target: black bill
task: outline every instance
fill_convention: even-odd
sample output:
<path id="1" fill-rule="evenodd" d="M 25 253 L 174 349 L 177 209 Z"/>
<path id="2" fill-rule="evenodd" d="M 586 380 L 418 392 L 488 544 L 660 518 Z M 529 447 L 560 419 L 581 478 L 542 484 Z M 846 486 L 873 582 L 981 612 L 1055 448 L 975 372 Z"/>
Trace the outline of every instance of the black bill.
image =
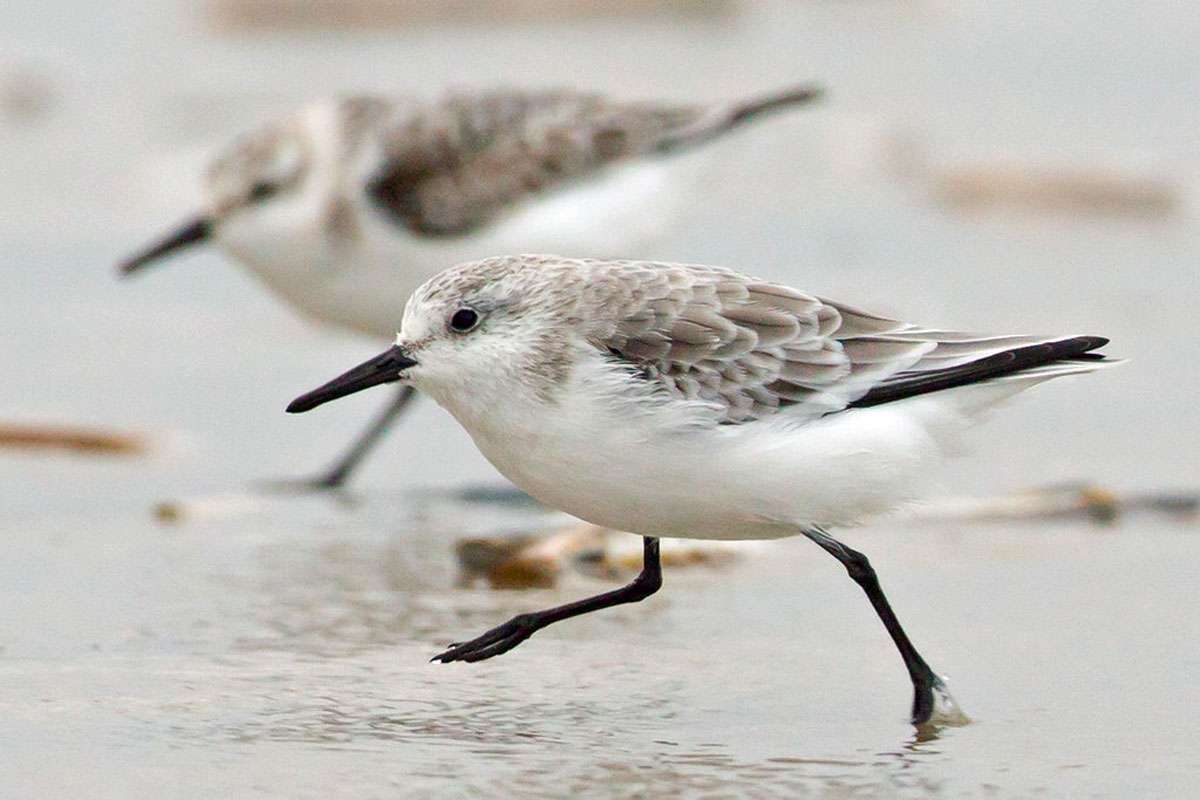
<path id="1" fill-rule="evenodd" d="M 357 392 L 376 385 L 398 381 L 403 375 L 404 370 L 417 364 L 400 346 L 394 346 L 383 353 L 350 370 L 320 387 L 293 400 L 286 409 L 288 413 L 303 413 L 325 403 Z"/>
<path id="2" fill-rule="evenodd" d="M 209 238 L 213 228 L 211 220 L 205 217 L 199 217 L 184 224 L 163 239 L 118 265 L 119 274 L 126 275 L 134 273 L 143 267 L 177 250 L 203 242 Z"/>

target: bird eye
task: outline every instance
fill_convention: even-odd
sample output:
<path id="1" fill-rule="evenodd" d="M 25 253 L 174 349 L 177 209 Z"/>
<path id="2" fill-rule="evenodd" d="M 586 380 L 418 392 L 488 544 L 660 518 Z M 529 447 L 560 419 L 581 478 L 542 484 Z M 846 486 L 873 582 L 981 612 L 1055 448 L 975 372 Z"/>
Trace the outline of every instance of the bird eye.
<path id="1" fill-rule="evenodd" d="M 276 194 L 279 188 L 278 185 L 265 181 L 260 181 L 253 184 L 250 189 L 248 197 L 250 201 L 255 202 L 265 200 Z"/>
<path id="2" fill-rule="evenodd" d="M 451 317 L 449 323 L 450 328 L 457 332 L 468 332 L 477 326 L 479 319 L 477 312 L 469 308 L 459 308 Z"/>

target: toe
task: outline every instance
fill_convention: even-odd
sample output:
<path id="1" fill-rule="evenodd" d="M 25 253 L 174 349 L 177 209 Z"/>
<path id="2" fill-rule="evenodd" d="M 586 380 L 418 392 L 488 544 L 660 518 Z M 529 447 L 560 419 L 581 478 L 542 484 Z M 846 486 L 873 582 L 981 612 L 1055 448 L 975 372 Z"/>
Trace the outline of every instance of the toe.
<path id="1" fill-rule="evenodd" d="M 467 642 L 453 644 L 446 650 L 430 659 L 442 663 L 448 663 L 461 660 L 470 662 L 481 661 L 506 652 L 531 636 L 536 627 L 522 617 L 518 617 Z"/>

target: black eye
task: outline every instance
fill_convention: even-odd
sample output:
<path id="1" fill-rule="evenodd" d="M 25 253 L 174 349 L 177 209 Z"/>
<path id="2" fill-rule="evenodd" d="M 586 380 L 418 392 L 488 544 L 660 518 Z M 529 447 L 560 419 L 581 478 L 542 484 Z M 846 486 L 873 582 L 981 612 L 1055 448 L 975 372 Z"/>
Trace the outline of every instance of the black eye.
<path id="1" fill-rule="evenodd" d="M 467 308 L 461 308 L 452 315 L 449 323 L 452 330 L 459 332 L 467 332 L 473 329 L 479 323 L 479 315 L 474 310 Z"/>
<path id="2" fill-rule="evenodd" d="M 250 201 L 255 202 L 267 199 L 277 193 L 279 187 L 275 184 L 264 181 L 260 181 L 253 184 L 250 189 L 248 196 Z"/>

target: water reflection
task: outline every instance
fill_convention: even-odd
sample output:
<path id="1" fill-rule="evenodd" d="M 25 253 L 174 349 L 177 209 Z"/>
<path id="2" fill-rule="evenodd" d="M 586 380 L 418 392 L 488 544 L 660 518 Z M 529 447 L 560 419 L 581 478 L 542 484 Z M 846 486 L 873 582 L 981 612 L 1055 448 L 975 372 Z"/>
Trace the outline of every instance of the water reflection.
<path id="1" fill-rule="evenodd" d="M 786 688 L 786 672 L 771 664 L 747 665 L 742 676 L 755 694 L 741 707 L 714 698 L 709 658 L 727 662 L 742 655 L 722 641 L 706 643 L 709 654 L 695 652 L 688 641 L 694 634 L 695 591 L 708 581 L 678 576 L 671 596 L 643 607 L 615 610 L 538 637 L 529 649 L 483 665 L 428 665 L 435 644 L 529 609 L 556 604 L 596 589 L 591 580 L 577 577 L 558 589 L 505 592 L 456 590 L 451 532 L 430 527 L 428 513 L 378 501 L 308 537 L 266 536 L 251 545 L 252 557 L 232 564 L 216 581 L 242 598 L 240 616 L 223 619 L 221 629 L 239 631 L 230 656 L 213 665 L 214 693 L 255 700 L 176 734 L 212 746 L 276 743 L 365 753 L 398 769 L 407 789 L 443 788 L 449 775 L 467 791 L 550 797 L 605 786 L 617 797 L 667 794 L 860 797 L 937 794 L 941 789 L 926 771 L 941 755 L 937 728 L 884 727 L 900 738 L 894 747 L 859 750 L 843 732 L 830 735 L 815 720 L 762 719 L 763 743 L 751 737 L 771 693 Z M 764 743 L 794 741 L 815 743 L 792 755 Z M 789 698 L 802 713 L 808 693 Z M 470 528 L 458 519 L 451 530 Z"/>
<path id="2" fill-rule="evenodd" d="M 238 651 L 275 650 L 334 656 L 391 646 L 410 641 L 439 642 L 521 611 L 558 602 L 571 591 L 522 593 L 458 590 L 453 546 L 457 538 L 485 526 L 514 529 L 544 524 L 543 512 L 458 505 L 457 509 L 439 507 L 434 515 L 418 495 L 373 498 L 344 516 L 334 515 L 318 531 L 310 532 L 301 515 L 283 505 L 272 508 L 276 529 L 249 545 L 248 559 L 213 577 L 222 592 L 235 592 L 245 598 L 241 619 L 228 620 L 227 628 L 238 631 L 235 646 Z"/>
<path id="3" fill-rule="evenodd" d="M 575 700 L 522 700 L 512 686 L 485 679 L 487 696 L 397 699 L 385 697 L 378 684 L 357 696 L 328 696 L 287 708 L 274 708 L 205 733 L 208 742 L 293 742 L 398 758 L 410 790 L 442 788 L 451 775 L 463 789 L 537 797 L 557 797 L 604 788 L 612 796 L 764 796 L 881 797 L 938 795 L 942 787 L 925 768 L 941 753 L 914 737 L 896 750 L 869 759 L 822 754 L 747 759 L 737 754 L 742 745 L 730 742 L 685 743 L 653 738 L 658 731 L 676 729 L 679 704 L 688 700 L 683 682 L 654 682 L 639 694 Z"/>

